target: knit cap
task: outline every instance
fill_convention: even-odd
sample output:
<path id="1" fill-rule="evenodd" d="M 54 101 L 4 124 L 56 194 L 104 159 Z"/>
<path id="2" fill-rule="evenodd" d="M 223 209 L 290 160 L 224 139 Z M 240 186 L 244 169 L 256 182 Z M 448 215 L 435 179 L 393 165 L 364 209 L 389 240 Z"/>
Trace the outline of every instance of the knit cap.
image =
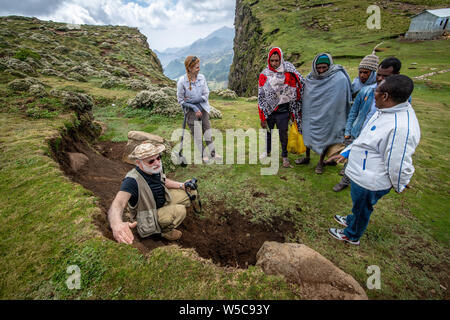
<path id="1" fill-rule="evenodd" d="M 365 56 L 362 60 L 359 66 L 359 69 L 367 69 L 373 71 L 377 71 L 379 63 L 379 57 L 374 54 L 370 54 L 370 55 Z"/>
<path id="2" fill-rule="evenodd" d="M 359 66 L 359 69 L 367 69 L 373 71 L 377 71 L 379 63 L 379 57 L 375 55 L 375 51 L 378 46 L 382 44 L 383 43 L 380 43 L 374 48 L 372 54 L 365 56 L 362 60 Z"/>
<path id="3" fill-rule="evenodd" d="M 317 58 L 316 65 L 324 63 L 325 64 L 331 65 L 330 64 L 330 60 L 328 56 L 324 54 L 325 55 L 321 55 L 318 59 Z"/>

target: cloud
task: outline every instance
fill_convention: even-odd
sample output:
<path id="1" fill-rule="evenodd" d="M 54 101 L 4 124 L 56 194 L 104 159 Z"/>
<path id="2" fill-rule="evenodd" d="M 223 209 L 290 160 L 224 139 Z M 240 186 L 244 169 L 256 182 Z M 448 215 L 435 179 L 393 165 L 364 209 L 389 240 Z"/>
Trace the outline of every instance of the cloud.
<path id="1" fill-rule="evenodd" d="M 36 16 L 41 15 L 48 14 L 55 11 L 63 2 L 59 0 L 5 0 L 1 0 L 0 13 L 1 16 L 9 15 L 13 15 Z"/>
<path id="2" fill-rule="evenodd" d="M 233 26 L 235 1 L 231 0 L 60 0 L 22 0 L 6 1 L 6 6 L 3 5 L 3 0 L 0 9 L 0 15 L 13 14 L 31 15 L 43 20 L 50 20 L 69 23 L 103 25 L 124 25 L 132 27 L 138 27 L 149 39 L 151 46 L 155 45 L 159 48 L 176 45 L 185 45 L 208 34 L 224 25 Z"/>

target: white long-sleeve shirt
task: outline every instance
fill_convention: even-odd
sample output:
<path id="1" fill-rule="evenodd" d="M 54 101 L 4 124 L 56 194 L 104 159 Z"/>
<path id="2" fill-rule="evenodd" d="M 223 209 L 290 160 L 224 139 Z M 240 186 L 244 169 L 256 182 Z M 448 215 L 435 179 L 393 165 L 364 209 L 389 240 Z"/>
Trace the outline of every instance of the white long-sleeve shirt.
<path id="1" fill-rule="evenodd" d="M 402 192 L 410 180 L 414 172 L 414 167 L 412 161 L 412 156 L 420 140 L 420 127 L 413 108 L 408 101 L 397 105 L 391 108 L 383 109 L 377 109 L 377 111 L 370 119 L 361 132 L 358 138 L 340 154 L 349 159 L 345 173 L 353 181 L 364 188 L 372 191 L 385 190 L 392 187 L 398 192 Z"/>

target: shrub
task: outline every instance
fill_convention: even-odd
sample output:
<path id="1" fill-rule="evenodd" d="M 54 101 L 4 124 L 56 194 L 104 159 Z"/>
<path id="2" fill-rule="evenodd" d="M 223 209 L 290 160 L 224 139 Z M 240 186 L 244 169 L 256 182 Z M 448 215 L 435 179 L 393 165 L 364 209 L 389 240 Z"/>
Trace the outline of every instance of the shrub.
<path id="1" fill-rule="evenodd" d="M 30 86 L 29 91 L 33 96 L 40 97 L 44 97 L 48 95 L 43 85 L 39 84 L 34 84 Z"/>
<path id="2" fill-rule="evenodd" d="M 135 98 L 128 101 L 128 105 L 133 108 L 142 108 L 147 109 L 152 111 L 152 114 L 158 114 L 166 116 L 173 117 L 181 113 L 181 108 L 178 104 L 176 98 L 173 96 L 169 96 L 161 90 L 153 91 L 146 90 L 138 93 Z"/>
<path id="3" fill-rule="evenodd" d="M 52 119 L 59 114 L 58 113 L 57 111 L 51 111 L 37 107 L 31 107 L 26 110 L 26 115 L 31 118 L 38 119 L 44 118 L 47 119 Z"/>

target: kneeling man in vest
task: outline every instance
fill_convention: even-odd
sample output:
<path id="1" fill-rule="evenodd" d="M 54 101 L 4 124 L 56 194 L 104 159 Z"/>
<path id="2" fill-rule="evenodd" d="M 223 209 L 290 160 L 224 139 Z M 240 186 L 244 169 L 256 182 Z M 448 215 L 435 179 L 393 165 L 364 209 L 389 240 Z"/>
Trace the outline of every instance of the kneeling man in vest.
<path id="1" fill-rule="evenodd" d="M 136 161 L 136 167 L 127 174 L 108 212 L 108 218 L 114 237 L 118 242 L 131 244 L 134 238 L 131 229 L 137 227 L 138 234 L 142 237 L 147 237 L 154 234 L 159 234 L 169 240 L 178 240 L 182 234 L 177 228 L 186 217 L 186 207 L 190 206 L 190 200 L 186 192 L 184 183 L 177 182 L 166 178 L 162 170 L 161 154 L 165 149 L 164 145 L 155 146 L 150 143 L 143 143 L 135 148 L 129 157 Z M 122 217 L 123 211 L 128 204 L 133 222 L 123 222 Z M 196 190 L 191 190 L 191 195 L 196 194 Z"/>

